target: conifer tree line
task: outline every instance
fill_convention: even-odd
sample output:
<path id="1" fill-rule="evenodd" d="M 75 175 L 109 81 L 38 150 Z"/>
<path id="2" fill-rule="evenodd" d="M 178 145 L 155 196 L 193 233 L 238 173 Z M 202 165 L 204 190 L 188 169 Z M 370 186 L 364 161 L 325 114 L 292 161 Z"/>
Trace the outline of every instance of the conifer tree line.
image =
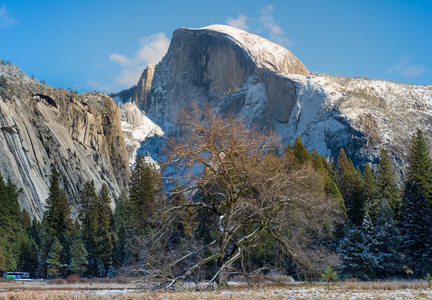
<path id="1" fill-rule="evenodd" d="M 0 176 L 0 271 L 27 271 L 33 277 L 54 278 L 77 274 L 83 277 L 113 277 L 119 275 L 165 276 L 168 272 L 174 279 L 213 280 L 222 285 L 228 276 L 250 274 L 259 270 L 265 274 L 275 271 L 299 278 L 317 278 L 328 265 L 337 270 L 341 277 L 365 280 L 398 278 L 402 277 L 423 278 L 432 271 L 432 164 L 428 146 L 421 131 L 417 130 L 412 137 L 409 148 L 409 165 L 403 186 L 398 190 L 393 173 L 393 164 L 385 150 L 381 151 L 375 172 L 368 163 L 357 169 L 342 148 L 337 158 L 328 160 L 315 149 L 310 153 L 299 136 L 280 153 L 270 148 L 263 156 L 249 157 L 254 162 L 253 167 L 263 173 L 290 179 L 295 185 L 274 192 L 282 184 L 278 181 L 265 182 L 273 186 L 262 186 L 230 165 L 225 176 L 232 176 L 233 182 L 224 177 L 183 185 L 163 182 L 159 169 L 139 154 L 132 169 L 128 192 L 124 190 L 118 198 L 112 200 L 106 184 L 98 190 L 90 180 L 82 186 L 77 219 L 72 219 L 70 205 L 65 193 L 61 188 L 59 174 L 53 166 L 46 208 L 42 220 L 32 219 L 26 210 L 20 210 L 16 185 Z M 330 205 L 328 218 L 313 222 L 319 216 L 307 213 L 314 207 L 297 203 L 292 215 L 283 214 L 291 204 L 281 203 L 286 192 L 292 197 L 322 199 L 310 205 Z M 231 223 L 223 223 L 231 208 L 225 198 L 231 185 L 236 185 L 233 191 L 234 198 L 247 196 L 248 201 L 263 201 L 267 206 L 245 202 L 234 210 L 242 212 L 232 215 Z M 230 224 L 232 229 L 223 235 L 232 235 L 230 239 L 217 238 L 226 227 Z M 189 192 L 201 183 L 200 192 Z M 210 176 L 204 171 L 195 178 Z M 283 243 L 288 236 L 290 243 Z M 220 164 L 216 170 L 225 168 Z M 177 161 L 186 161 L 183 156 Z M 318 266 L 313 271 L 312 264 Z"/>
<path id="2" fill-rule="evenodd" d="M 352 161 L 346 157 L 342 149 L 335 165 L 335 179 L 345 203 L 347 211 L 347 221 L 342 235 L 332 241 L 336 250 L 342 256 L 341 274 L 346 277 L 353 277 L 364 280 L 406 277 L 423 279 L 428 273 L 432 273 L 431 265 L 432 227 L 431 195 L 432 189 L 432 165 L 429 149 L 421 130 L 417 130 L 412 136 L 409 147 L 408 168 L 405 181 L 402 188 L 398 190 L 393 174 L 392 163 L 385 149 L 381 151 L 376 173 L 371 172 L 370 166 L 366 164 L 362 173 L 354 167 Z"/>
<path id="3" fill-rule="evenodd" d="M 66 277 L 71 274 L 89 277 L 114 277 L 118 275 L 117 271 L 125 265 L 130 265 L 138 261 L 139 247 L 135 243 L 140 241 L 136 238 L 149 228 L 150 217 L 155 209 L 151 207 L 157 192 L 157 186 L 156 182 L 160 176 L 154 167 L 145 163 L 144 157 L 138 157 L 136 166 L 132 173 L 130 198 L 127 192 L 122 192 L 118 199 L 115 212 L 111 206 L 112 202 L 107 185 L 103 184 L 100 190 L 96 190 L 94 182 L 89 181 L 84 184 L 81 190 L 81 201 L 78 206 L 78 216 L 74 221 L 71 216 L 71 208 L 65 192 L 60 186 L 59 173 L 53 168 L 45 210 L 42 220 L 32 219 L 26 210 L 21 211 L 18 201 L 17 187 L 9 180 L 5 183 L 0 173 L 0 271 L 18 271 L 29 272 L 31 277 L 48 278 Z M 140 187 L 140 182 L 145 184 Z"/>

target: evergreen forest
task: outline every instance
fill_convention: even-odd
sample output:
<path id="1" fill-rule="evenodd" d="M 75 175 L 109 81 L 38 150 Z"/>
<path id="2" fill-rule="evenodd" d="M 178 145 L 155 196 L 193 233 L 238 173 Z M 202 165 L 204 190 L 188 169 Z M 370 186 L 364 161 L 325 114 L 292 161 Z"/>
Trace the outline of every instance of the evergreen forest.
<path id="1" fill-rule="evenodd" d="M 152 278 L 167 278 L 167 286 L 181 280 L 205 280 L 223 286 L 231 276 L 275 273 L 288 275 L 298 279 L 318 279 L 328 267 L 334 269 L 339 277 L 366 280 L 405 278 L 423 278 L 432 272 L 432 164 L 428 145 L 420 129 L 414 133 L 408 150 L 409 162 L 403 186 L 398 187 L 395 180 L 392 160 L 384 149 L 373 169 L 369 163 L 357 168 L 342 148 L 337 157 L 323 157 L 316 150 L 309 152 L 299 136 L 292 145 L 280 148 L 269 133 L 249 129 L 238 119 L 224 119 L 208 112 L 205 120 L 197 116 L 186 115 L 181 138 L 167 141 L 168 154 L 162 170 L 139 155 L 132 169 L 128 190 L 113 200 L 106 184 L 97 189 L 92 181 L 83 184 L 76 218 L 72 218 L 70 201 L 61 187 L 62 180 L 53 165 L 45 212 L 42 219 L 33 218 L 19 207 L 17 185 L 0 175 L 0 271 L 28 271 L 31 277 L 46 278 L 64 278 L 72 274 L 88 277 L 142 276 Z"/>

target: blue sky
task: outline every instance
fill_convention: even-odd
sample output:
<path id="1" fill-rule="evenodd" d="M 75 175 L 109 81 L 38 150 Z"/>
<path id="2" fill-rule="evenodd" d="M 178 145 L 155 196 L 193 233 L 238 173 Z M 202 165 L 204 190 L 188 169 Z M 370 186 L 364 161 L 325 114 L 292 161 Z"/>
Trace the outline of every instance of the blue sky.
<path id="1" fill-rule="evenodd" d="M 0 0 L 0 59 L 12 61 L 26 73 L 57 87 L 71 88 L 80 92 L 97 90 L 107 92 L 117 91 L 135 85 L 146 64 L 158 62 L 165 53 L 174 30 L 180 27 L 198 28 L 214 24 L 229 24 L 259 35 L 281 44 L 294 53 L 311 71 L 349 76 L 356 75 L 388 79 L 405 83 L 432 84 L 432 1 L 340 1 L 304 0 L 290 1 L 220 0 L 216 1 L 190 0 L 176 1 L 160 0 L 148 1 L 54 0 L 37 1 L 27 0 Z"/>

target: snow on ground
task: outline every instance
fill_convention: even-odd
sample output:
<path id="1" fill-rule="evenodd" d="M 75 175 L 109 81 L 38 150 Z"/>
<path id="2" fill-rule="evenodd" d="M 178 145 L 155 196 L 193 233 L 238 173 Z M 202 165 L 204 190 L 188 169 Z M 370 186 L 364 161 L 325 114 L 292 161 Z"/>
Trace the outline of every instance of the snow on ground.
<path id="1" fill-rule="evenodd" d="M 432 289 L 426 289 L 366 290 L 352 290 L 328 289 L 321 287 L 313 287 L 309 288 L 305 287 L 266 287 L 252 286 L 248 288 L 218 289 L 203 289 L 187 290 L 165 291 L 147 291 L 131 289 L 89 289 L 75 290 L 71 289 L 63 290 L 61 288 L 54 290 L 42 290 L 36 291 L 17 289 L 13 290 L 3 290 L 0 294 L 0 299 L 47 299 L 54 297 L 57 299 L 121 299 L 214 299 L 260 299 L 264 300 L 277 299 L 332 299 L 336 300 L 357 299 L 432 299 Z"/>
<path id="2" fill-rule="evenodd" d="M 186 282 L 175 290 L 157 290 L 153 289 L 161 282 L 134 279 L 127 283 L 99 283 L 101 282 L 53 284 L 51 280 L 33 281 L 26 282 L 18 281 L 0 282 L 0 299 L 48 299 L 56 297 L 56 299 L 86 300 L 97 299 L 261 299 L 265 300 L 274 299 L 386 299 L 432 299 L 432 288 L 424 281 L 401 281 L 375 282 L 339 281 L 332 283 L 328 286 L 322 282 L 297 282 L 275 285 L 261 283 L 248 285 L 243 282 L 230 282 L 230 288 L 222 288 L 206 289 L 208 282 L 203 282 L 198 286 L 190 282 Z"/>

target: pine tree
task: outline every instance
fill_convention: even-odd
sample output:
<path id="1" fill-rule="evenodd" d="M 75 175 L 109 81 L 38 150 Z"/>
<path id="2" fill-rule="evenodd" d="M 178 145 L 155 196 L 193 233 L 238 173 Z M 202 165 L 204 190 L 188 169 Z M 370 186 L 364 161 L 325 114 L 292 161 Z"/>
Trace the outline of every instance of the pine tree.
<path id="1" fill-rule="evenodd" d="M 402 248 L 405 255 L 405 263 L 414 271 L 414 275 L 418 278 L 423 278 L 427 273 L 431 273 L 432 261 L 432 211 L 425 195 L 418 185 L 414 182 L 409 181 L 406 185 L 402 201 L 400 216 L 400 229 L 402 237 Z"/>
<path id="2" fill-rule="evenodd" d="M 83 237 L 81 229 L 81 226 L 77 218 L 76 220 L 75 218 L 74 222 L 70 237 L 71 237 L 72 240 L 77 239 L 82 239 Z"/>
<path id="3" fill-rule="evenodd" d="M 46 220 L 46 227 L 45 229 L 49 235 L 53 238 L 57 237 L 60 234 L 67 234 L 72 227 L 72 218 L 70 217 L 71 209 L 64 191 L 60 189 L 58 174 L 58 172 L 53 168 L 50 184 L 49 192 L 49 196 L 46 202 L 46 211 L 44 217 Z"/>
<path id="4" fill-rule="evenodd" d="M 339 201 L 339 207 L 342 213 L 347 217 L 345 204 L 341 194 L 336 184 L 333 180 L 334 176 L 332 168 L 324 156 L 319 155 L 319 154 L 315 147 L 311 155 L 311 159 L 314 169 L 320 173 L 324 176 L 324 194 Z"/>
<path id="5" fill-rule="evenodd" d="M 103 278 L 107 277 L 107 272 L 104 264 L 102 263 L 104 262 L 100 262 L 98 265 L 97 277 L 99 278 Z"/>
<path id="6" fill-rule="evenodd" d="M 162 189 L 162 184 L 160 174 L 154 165 L 146 162 L 145 157 L 138 154 L 135 165 L 132 167 L 129 188 L 129 195 L 131 210 L 131 224 L 134 229 L 137 236 L 144 234 L 146 227 L 150 224 L 152 216 L 156 208 L 156 202 Z"/>
<path id="7" fill-rule="evenodd" d="M 55 278 L 59 276 L 60 274 L 61 264 L 60 259 L 63 248 L 60 243 L 58 239 L 56 238 L 54 242 L 48 255 L 47 266 L 47 274 L 49 278 Z"/>
<path id="8" fill-rule="evenodd" d="M 49 272 L 49 256 L 52 251 L 51 247 L 55 244 L 56 240 L 60 245 L 62 250 L 59 254 L 59 265 L 65 266 L 70 263 L 70 242 L 69 238 L 70 232 L 73 226 L 73 222 L 71 216 L 71 209 L 65 193 L 60 187 L 58 173 L 53 167 L 50 183 L 48 199 L 46 201 L 46 210 L 43 217 L 42 224 L 43 231 L 40 237 L 39 274 L 43 276 L 47 275 L 51 276 Z M 51 275 L 54 272 L 60 272 L 55 276 L 62 275 L 66 270 L 64 267 L 60 268 L 51 268 Z"/>
<path id="9" fill-rule="evenodd" d="M 367 205 L 372 206 L 374 202 L 376 194 L 376 179 L 369 164 L 367 163 L 366 162 L 364 169 L 362 177 L 364 183 L 365 199 L 365 205 Z"/>
<path id="10" fill-rule="evenodd" d="M 80 194 L 81 198 L 79 209 L 79 214 L 78 216 L 82 224 L 83 230 L 82 230 L 84 241 L 88 240 L 90 235 L 89 231 L 92 227 L 91 222 L 96 219 L 95 215 L 95 211 L 92 209 L 97 201 L 97 194 L 94 185 L 94 181 L 87 181 L 84 186 Z"/>
<path id="11" fill-rule="evenodd" d="M 340 210 L 346 219 L 348 217 L 347 214 L 344 200 L 336 184 L 331 180 L 330 176 L 327 176 L 324 181 L 324 191 L 326 195 L 337 200 L 339 205 L 338 205 Z"/>
<path id="12" fill-rule="evenodd" d="M 97 270 L 98 259 L 97 248 L 97 243 L 99 227 L 99 219 L 98 204 L 99 200 L 94 185 L 94 181 L 87 181 L 84 186 L 81 192 L 81 200 L 79 208 L 79 218 L 82 223 L 82 234 L 86 252 L 87 254 L 86 258 L 87 262 L 87 274 L 91 276 L 96 276 Z"/>
<path id="13" fill-rule="evenodd" d="M 105 267 L 105 271 L 112 263 L 113 248 L 112 237 L 110 231 L 105 229 L 101 229 L 100 233 L 96 240 L 96 249 L 95 247 L 98 266 L 101 262 Z"/>
<path id="14" fill-rule="evenodd" d="M 96 209 L 98 210 L 99 214 L 99 227 L 103 230 L 109 231 L 110 227 L 110 217 L 112 213 L 111 204 L 111 197 L 110 199 L 108 188 L 106 184 L 104 183 L 100 191 L 99 195 Z"/>
<path id="15" fill-rule="evenodd" d="M 42 228 L 41 222 L 35 218 L 32 221 L 32 225 L 31 225 L 29 234 L 30 236 L 35 242 L 38 248 L 42 247 L 41 246 L 41 242 Z"/>
<path id="16" fill-rule="evenodd" d="M 118 275 L 117 272 L 116 268 L 112 266 L 110 266 L 107 273 L 107 277 L 109 278 L 113 278 L 117 276 Z"/>
<path id="17" fill-rule="evenodd" d="M 84 227 L 84 235 L 85 248 L 87 252 L 87 256 L 88 266 L 87 270 L 90 275 L 97 276 L 100 263 L 104 264 L 105 268 L 107 268 L 112 264 L 113 248 L 112 235 L 110 221 L 112 211 L 110 206 L 111 200 L 107 186 L 104 184 L 101 189 L 98 196 L 95 191 L 93 182 L 87 182 L 85 185 L 82 196 L 83 201 L 80 210 L 80 214 Z"/>
<path id="18" fill-rule="evenodd" d="M 312 163 L 315 169 L 316 170 L 321 173 L 325 175 L 327 175 L 328 171 L 326 167 L 327 163 L 327 161 L 322 159 L 322 157 L 315 148 L 314 149 L 312 152 L 311 157 Z"/>
<path id="19" fill-rule="evenodd" d="M 377 253 L 375 238 L 375 227 L 369 212 L 370 212 L 370 207 L 368 204 L 365 208 L 364 219 L 363 217 L 362 227 L 362 231 L 369 236 L 370 236 L 372 243 L 369 244 L 369 248 L 373 253 Z"/>
<path id="20" fill-rule="evenodd" d="M 52 171 L 52 175 L 50 180 L 49 195 L 46 201 L 46 207 L 45 205 L 46 210 L 44 216 L 47 226 L 46 230 L 51 236 L 55 237 L 62 231 L 56 229 L 61 226 L 57 223 L 60 223 L 59 217 L 58 205 L 61 201 L 61 191 L 58 177 L 58 173 L 53 167 Z"/>
<path id="21" fill-rule="evenodd" d="M 32 225 L 32 220 L 27 210 L 25 209 L 23 209 L 22 214 L 22 218 L 21 222 L 23 229 L 27 232 L 29 232 Z"/>
<path id="22" fill-rule="evenodd" d="M 17 269 L 19 271 L 25 271 L 30 273 L 30 277 L 35 277 L 38 270 L 38 253 L 39 249 L 34 240 L 31 236 L 26 236 L 21 244 L 19 257 L 19 261 Z"/>
<path id="23" fill-rule="evenodd" d="M 409 167 L 407 177 L 412 183 L 415 183 L 424 194 L 429 201 L 432 201 L 432 164 L 431 160 L 429 156 L 429 148 L 424 138 L 422 131 L 420 129 L 412 136 L 410 144 L 409 155 L 408 161 Z"/>
<path id="24" fill-rule="evenodd" d="M 378 165 L 377 176 L 377 199 L 386 199 L 392 208 L 394 210 L 399 208 L 399 194 L 394 177 L 392 167 L 392 163 L 386 151 L 382 148 Z"/>
<path id="25" fill-rule="evenodd" d="M 394 212 L 388 201 L 384 198 L 379 204 L 376 220 L 375 231 L 375 237 L 378 249 L 378 267 L 377 272 L 380 278 L 399 275 L 401 268 L 402 257 L 400 251 L 401 236 L 396 223 Z"/>
<path id="26" fill-rule="evenodd" d="M 294 151 L 292 146 L 289 144 L 288 143 L 285 149 L 284 154 L 289 158 L 295 159 Z"/>
<path id="27" fill-rule="evenodd" d="M 98 223 L 97 235 L 98 237 L 96 242 L 97 244 L 96 248 L 98 260 L 104 264 L 106 270 L 112 263 L 113 247 L 112 234 L 111 230 L 110 221 L 112 210 L 110 204 L 111 204 L 111 200 L 107 186 L 103 184 L 98 196 L 96 205 L 94 209 L 97 211 Z"/>
<path id="28" fill-rule="evenodd" d="M 9 178 L 7 186 L 0 172 L 0 245 L 3 250 L 3 255 L 5 262 L 5 269 L 12 270 L 16 269 L 16 257 L 19 252 L 20 242 L 19 240 L 20 236 L 21 213 L 18 198 L 18 194 L 16 191 L 16 187 Z"/>
<path id="29" fill-rule="evenodd" d="M 348 217 L 354 224 L 354 225 L 361 226 L 364 215 L 364 184 L 359 172 L 354 166 L 351 160 L 352 159 L 348 159 L 343 149 L 341 149 L 337 162 L 337 182 L 338 188 L 344 200 L 345 205 Z"/>
<path id="30" fill-rule="evenodd" d="M 117 203 L 113 218 L 114 220 L 114 230 L 116 234 L 116 239 L 114 244 L 113 255 L 113 265 L 118 268 L 121 267 L 126 260 L 128 253 L 127 248 L 127 244 L 129 239 L 127 234 L 128 230 L 127 230 L 130 223 L 130 209 L 129 200 L 126 192 L 122 191 L 117 201 Z"/>
<path id="31" fill-rule="evenodd" d="M 338 251 L 343 259 L 342 270 L 344 277 L 353 277 L 362 280 L 370 280 L 376 277 L 375 270 L 377 268 L 378 262 L 376 255 L 371 247 L 374 243 L 372 237 L 363 230 L 362 226 L 357 226 L 349 222 L 345 229 L 345 236 L 340 245 Z"/>
<path id="32" fill-rule="evenodd" d="M 13 223 L 13 229 L 14 229 L 16 233 L 19 229 L 21 221 L 22 216 L 19 203 L 18 201 L 19 197 L 17 190 L 17 186 L 12 182 L 10 178 L 8 178 L 6 189 L 7 192 L 8 202 L 7 206 L 9 207 L 9 216 Z"/>
<path id="33" fill-rule="evenodd" d="M 2 246 L 0 244 L 0 272 L 6 270 L 6 264 L 4 251 Z"/>
<path id="34" fill-rule="evenodd" d="M 70 270 L 74 273 L 79 275 L 80 276 L 86 272 L 87 268 L 87 264 L 86 256 L 87 254 L 83 243 L 81 239 L 79 238 L 75 238 L 72 243 L 72 257 L 71 261 Z"/>
<path id="35" fill-rule="evenodd" d="M 64 233 L 60 233 L 57 237 L 62 247 L 62 253 L 61 251 L 60 261 L 62 268 L 60 269 L 61 271 L 60 275 L 62 276 L 66 276 L 68 270 L 67 266 L 71 265 L 72 254 L 70 234 L 66 235 Z"/>
<path id="36" fill-rule="evenodd" d="M 306 162 L 307 161 L 311 160 L 312 157 L 311 154 L 306 148 L 302 140 L 298 134 L 293 144 L 293 150 L 296 161 L 300 164 L 302 164 Z"/>

